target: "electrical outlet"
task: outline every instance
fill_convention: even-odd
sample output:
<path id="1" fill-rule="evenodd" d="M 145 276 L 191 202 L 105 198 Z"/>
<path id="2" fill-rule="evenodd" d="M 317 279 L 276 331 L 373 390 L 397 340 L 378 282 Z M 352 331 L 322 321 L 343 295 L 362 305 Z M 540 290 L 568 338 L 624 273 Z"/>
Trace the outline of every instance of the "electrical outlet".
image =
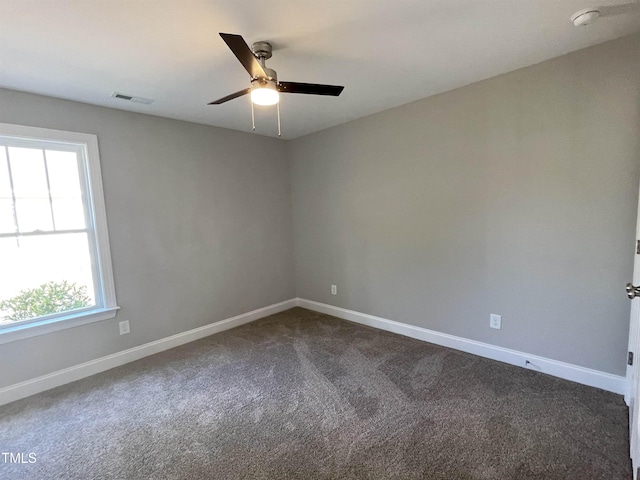
<path id="1" fill-rule="evenodd" d="M 120 322 L 119 323 L 119 329 L 120 335 L 130 334 L 130 326 L 129 321 L 122 321 Z"/>
<path id="2" fill-rule="evenodd" d="M 497 329 L 501 329 L 501 315 L 494 314 L 490 314 L 490 328 Z"/>
<path id="3" fill-rule="evenodd" d="M 337 286 L 335 285 L 331 285 L 331 294 L 333 295 L 337 295 Z"/>

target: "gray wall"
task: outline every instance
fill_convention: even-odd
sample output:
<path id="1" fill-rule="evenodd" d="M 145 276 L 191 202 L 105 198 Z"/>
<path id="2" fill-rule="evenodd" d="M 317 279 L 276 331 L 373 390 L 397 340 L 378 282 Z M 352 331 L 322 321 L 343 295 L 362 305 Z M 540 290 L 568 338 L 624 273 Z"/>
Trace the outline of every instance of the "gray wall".
<path id="1" fill-rule="evenodd" d="M 624 284 L 631 279 L 639 172 L 640 36 L 633 36 L 591 48 L 292 141 L 290 145 L 297 296 L 624 376 L 630 304 L 624 295 Z M 503 330 L 489 329 L 489 313 L 503 314 Z M 339 296 L 330 296 L 330 284 L 337 284 Z"/>
<path id="2" fill-rule="evenodd" d="M 121 309 L 116 318 L 0 346 L 0 388 L 15 383 L 291 298 L 294 294 L 289 173 L 285 142 L 259 136 L 0 89 L 0 122 L 98 134 L 117 297 Z M 132 333 L 123 337 L 118 334 L 117 321 L 130 320 Z"/>
<path id="3" fill-rule="evenodd" d="M 231 131 L 0 89 L 0 122 L 20 124 L 98 134 L 117 294 L 121 310 L 116 318 L 0 346 L 0 388 L 293 297 L 298 296 L 617 374 L 624 374 L 629 306 L 622 288 L 631 277 L 639 167 L 640 35 L 598 46 L 289 142 Z M 503 314 L 503 330 L 488 328 L 488 313 Z M 131 320 L 132 334 L 119 337 L 117 321 Z M 337 298 L 328 292 L 332 282 L 339 286 Z"/>

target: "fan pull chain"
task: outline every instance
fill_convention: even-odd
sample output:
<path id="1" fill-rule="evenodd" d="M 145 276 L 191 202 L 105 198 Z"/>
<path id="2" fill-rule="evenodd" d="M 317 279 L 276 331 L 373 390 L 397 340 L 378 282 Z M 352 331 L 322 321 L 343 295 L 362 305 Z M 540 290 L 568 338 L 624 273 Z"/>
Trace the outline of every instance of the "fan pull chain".
<path id="1" fill-rule="evenodd" d="M 278 137 L 281 137 L 281 130 L 280 111 L 280 104 L 279 102 L 276 104 L 277 108 L 277 113 L 278 131 Z"/>
<path id="2" fill-rule="evenodd" d="M 254 106 L 253 101 L 250 101 L 251 105 L 252 126 L 252 130 L 255 131 L 255 123 Z"/>
<path id="3" fill-rule="evenodd" d="M 278 137 L 281 137 L 281 122 L 280 111 L 280 107 L 279 102 L 277 105 L 276 103 L 277 113 Z M 252 101 L 251 103 L 251 112 L 252 126 L 252 130 L 255 131 L 256 130 L 255 123 L 255 116 L 254 105 Z"/>

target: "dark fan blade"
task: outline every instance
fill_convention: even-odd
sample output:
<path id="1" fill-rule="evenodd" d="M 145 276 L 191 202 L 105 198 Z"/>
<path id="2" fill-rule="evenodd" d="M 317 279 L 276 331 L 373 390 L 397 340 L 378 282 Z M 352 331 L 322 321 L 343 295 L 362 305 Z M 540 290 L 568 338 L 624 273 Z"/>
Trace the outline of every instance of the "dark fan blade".
<path id="1" fill-rule="evenodd" d="M 278 82 L 278 91 L 285 93 L 294 93 L 319 95 L 339 96 L 345 87 L 341 86 L 329 85 L 291 82 Z"/>
<path id="2" fill-rule="evenodd" d="M 242 90 L 221 98 L 215 101 L 208 103 L 208 105 L 218 105 L 226 102 L 231 100 L 249 93 L 251 90 L 251 88 L 247 88 L 243 90 Z"/>
<path id="3" fill-rule="evenodd" d="M 267 77 L 266 73 L 245 41 L 242 36 L 234 34 L 220 33 L 219 34 L 247 71 L 252 78 L 257 77 Z"/>

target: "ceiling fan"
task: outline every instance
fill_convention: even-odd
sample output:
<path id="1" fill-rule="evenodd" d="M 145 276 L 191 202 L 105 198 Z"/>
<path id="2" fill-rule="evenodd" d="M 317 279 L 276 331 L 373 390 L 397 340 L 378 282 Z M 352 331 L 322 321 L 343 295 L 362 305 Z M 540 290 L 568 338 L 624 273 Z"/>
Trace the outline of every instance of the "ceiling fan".
<path id="1" fill-rule="evenodd" d="M 269 42 L 261 41 L 253 43 L 251 50 L 241 35 L 224 33 L 219 34 L 250 76 L 250 87 L 241 90 L 211 102 L 207 105 L 219 105 L 239 97 L 250 93 L 251 99 L 253 128 L 255 131 L 255 121 L 253 111 L 253 105 L 278 105 L 278 135 L 280 136 L 279 93 L 291 93 L 332 96 L 339 96 L 343 90 L 344 86 L 278 81 L 277 72 L 265 66 L 265 61 L 272 57 L 272 46 Z"/>
<path id="2" fill-rule="evenodd" d="M 636 1 L 635 2 L 617 5 L 605 6 L 599 6 L 583 9 L 571 16 L 571 20 L 575 26 L 585 26 L 594 23 L 599 18 L 608 17 L 626 14 L 640 13 L 640 2 Z"/>

